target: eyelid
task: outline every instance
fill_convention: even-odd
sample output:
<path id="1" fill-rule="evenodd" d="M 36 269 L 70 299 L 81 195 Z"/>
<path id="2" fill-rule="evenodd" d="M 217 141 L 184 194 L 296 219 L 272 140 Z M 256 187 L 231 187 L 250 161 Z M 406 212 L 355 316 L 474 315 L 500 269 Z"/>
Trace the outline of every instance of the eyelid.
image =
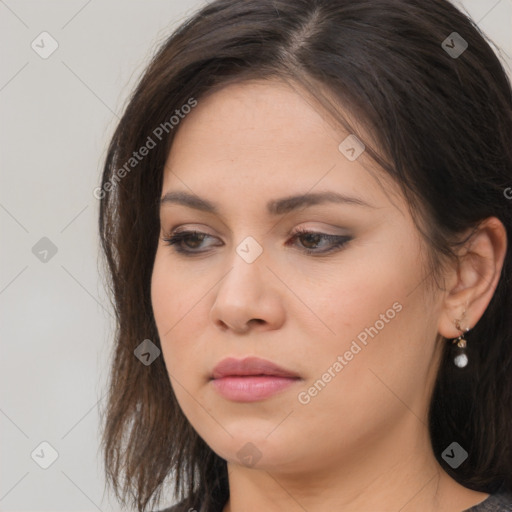
<path id="1" fill-rule="evenodd" d="M 330 225 L 327 223 L 322 223 L 329 225 L 329 228 L 316 227 L 307 225 L 302 225 L 288 230 L 285 236 L 291 236 L 299 232 L 311 232 L 331 236 L 348 236 L 347 229 L 344 229 L 345 233 L 333 233 L 324 231 L 324 229 L 343 229 L 338 226 Z M 198 228 L 196 224 L 190 223 L 192 224 L 179 224 L 170 228 L 166 233 L 171 235 L 183 232 L 197 232 L 207 234 L 214 237 L 218 236 L 208 232 L 208 227 L 201 225 Z"/>
<path id="2" fill-rule="evenodd" d="M 321 228 L 316 228 L 303 225 L 292 229 L 286 234 L 287 237 L 291 237 L 302 234 L 316 234 L 323 235 L 327 237 L 344 237 L 351 238 L 348 233 L 341 233 L 339 234 L 322 231 Z M 196 233 L 200 235 L 204 234 L 217 239 L 218 237 L 202 229 L 208 229 L 202 227 L 198 228 L 184 224 L 173 227 L 166 231 L 164 235 L 165 237 L 169 237 L 183 233 L 191 234 Z"/>

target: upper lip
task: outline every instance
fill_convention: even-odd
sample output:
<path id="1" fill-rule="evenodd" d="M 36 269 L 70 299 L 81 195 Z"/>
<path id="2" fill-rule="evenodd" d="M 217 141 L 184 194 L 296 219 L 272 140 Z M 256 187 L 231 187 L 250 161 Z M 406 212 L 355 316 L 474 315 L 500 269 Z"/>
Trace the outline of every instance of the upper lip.
<path id="1" fill-rule="evenodd" d="M 223 360 L 214 367 L 211 379 L 217 379 L 229 376 L 251 376 L 261 375 L 276 376 L 292 378 L 300 377 L 295 373 L 278 366 L 270 361 L 256 357 L 249 357 L 242 359 L 238 359 L 229 357 Z"/>

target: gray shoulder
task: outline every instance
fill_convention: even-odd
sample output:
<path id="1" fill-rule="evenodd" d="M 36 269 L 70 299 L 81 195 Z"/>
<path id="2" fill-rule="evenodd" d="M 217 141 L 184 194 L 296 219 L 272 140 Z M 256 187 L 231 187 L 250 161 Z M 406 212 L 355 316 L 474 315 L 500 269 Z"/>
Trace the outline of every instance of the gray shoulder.
<path id="1" fill-rule="evenodd" d="M 467 508 L 467 512 L 512 512 L 512 492 L 499 492 L 489 496 L 488 498 L 479 504 L 468 509 Z"/>

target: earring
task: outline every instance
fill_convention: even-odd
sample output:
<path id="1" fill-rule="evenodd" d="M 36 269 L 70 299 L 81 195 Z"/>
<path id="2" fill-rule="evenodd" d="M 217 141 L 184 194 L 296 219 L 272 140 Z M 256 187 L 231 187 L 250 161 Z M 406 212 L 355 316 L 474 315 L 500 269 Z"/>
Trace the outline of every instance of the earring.
<path id="1" fill-rule="evenodd" d="M 468 363 L 468 358 L 466 352 L 466 344 L 465 333 L 469 332 L 469 328 L 465 328 L 465 332 L 461 329 L 460 320 L 456 320 L 455 325 L 457 329 L 461 332 L 460 336 L 452 341 L 452 343 L 457 345 L 456 354 L 454 358 L 454 363 L 457 367 L 462 368 L 466 367 Z M 463 317 L 464 319 L 465 312 L 464 310 Z"/>

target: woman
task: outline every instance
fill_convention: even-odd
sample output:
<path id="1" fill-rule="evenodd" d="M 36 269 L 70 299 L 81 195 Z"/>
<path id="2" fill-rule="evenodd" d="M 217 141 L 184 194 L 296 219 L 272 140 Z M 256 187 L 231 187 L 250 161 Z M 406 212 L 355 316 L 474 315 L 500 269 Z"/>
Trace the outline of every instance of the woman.
<path id="1" fill-rule="evenodd" d="M 118 319 L 118 327 L 103 437 L 107 476 L 120 500 L 142 511 L 157 504 L 167 477 L 173 482 L 178 503 L 171 511 L 434 511 L 512 511 L 512 256 L 508 241 L 512 232 L 512 97 L 510 83 L 495 54 L 475 25 L 446 0 L 215 0 L 179 28 L 160 48 L 140 81 L 110 143 L 101 185 L 100 232 Z"/>

